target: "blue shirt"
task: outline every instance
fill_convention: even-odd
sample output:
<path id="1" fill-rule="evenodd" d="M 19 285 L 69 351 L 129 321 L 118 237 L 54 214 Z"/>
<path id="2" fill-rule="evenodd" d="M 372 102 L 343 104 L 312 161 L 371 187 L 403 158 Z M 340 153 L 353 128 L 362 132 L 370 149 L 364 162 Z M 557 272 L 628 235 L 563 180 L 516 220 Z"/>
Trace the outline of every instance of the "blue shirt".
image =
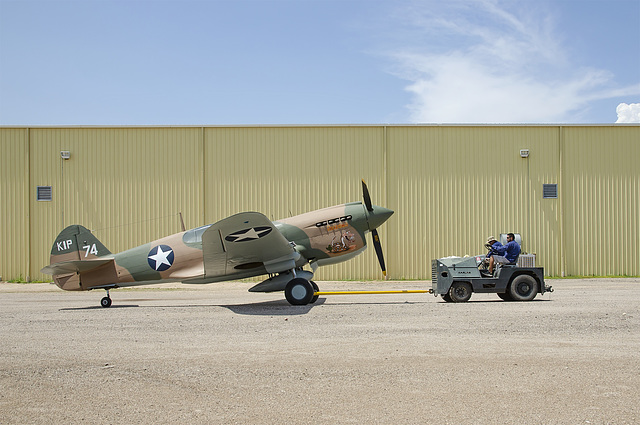
<path id="1" fill-rule="evenodd" d="M 519 244 L 515 240 L 510 242 L 506 245 L 502 245 L 497 242 L 492 247 L 498 254 L 505 257 L 508 261 L 512 263 L 516 261 L 521 251 Z M 497 244 L 500 246 L 496 247 L 496 245 Z"/>
<path id="2" fill-rule="evenodd" d="M 488 252 L 486 257 L 489 258 L 493 255 L 500 252 L 500 250 L 504 248 L 504 247 L 500 242 L 496 241 L 491 246 L 491 250 Z"/>

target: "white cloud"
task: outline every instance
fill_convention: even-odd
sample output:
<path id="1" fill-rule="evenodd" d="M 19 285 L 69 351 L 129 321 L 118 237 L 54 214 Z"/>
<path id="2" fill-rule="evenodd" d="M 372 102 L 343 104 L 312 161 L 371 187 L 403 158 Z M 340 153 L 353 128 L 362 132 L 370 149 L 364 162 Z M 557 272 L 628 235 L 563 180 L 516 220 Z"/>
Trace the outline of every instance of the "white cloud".
<path id="1" fill-rule="evenodd" d="M 561 35 L 556 31 L 551 14 L 543 14 L 539 11 L 519 9 L 510 11 L 496 0 L 468 0 L 462 1 L 416 3 L 405 19 L 410 22 L 411 36 L 413 47 L 405 47 L 390 54 L 397 65 L 396 74 L 411 83 L 405 89 L 413 95 L 409 108 L 411 122 L 464 123 L 542 123 L 575 121 L 591 101 L 640 92 L 640 85 L 611 89 L 613 76 L 607 71 L 573 66 L 565 53 Z M 519 8 L 520 2 L 508 2 L 508 7 Z M 530 7 L 535 3 L 521 3 Z"/>
<path id="2" fill-rule="evenodd" d="M 640 103 L 634 103 L 630 104 L 622 103 L 617 106 L 616 110 L 618 118 L 616 123 L 640 123 Z"/>

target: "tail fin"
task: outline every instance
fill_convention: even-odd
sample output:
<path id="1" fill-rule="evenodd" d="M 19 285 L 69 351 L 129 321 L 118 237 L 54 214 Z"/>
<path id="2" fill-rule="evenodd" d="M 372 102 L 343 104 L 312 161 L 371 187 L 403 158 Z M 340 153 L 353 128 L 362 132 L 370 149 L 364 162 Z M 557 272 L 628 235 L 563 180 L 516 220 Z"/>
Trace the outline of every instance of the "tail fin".
<path id="1" fill-rule="evenodd" d="M 91 289 L 83 287 L 84 277 L 81 284 L 81 273 L 90 271 L 103 266 L 112 268 L 113 273 L 107 275 L 110 279 L 115 279 L 115 270 L 113 258 L 102 259 L 98 258 L 112 253 L 85 227 L 78 225 L 72 225 L 64 229 L 57 237 L 51 249 L 50 265 L 43 268 L 41 272 L 52 275 L 57 286 L 65 290 L 76 290 Z"/>
<path id="2" fill-rule="evenodd" d="M 80 225 L 71 225 L 64 229 L 57 237 L 51 249 L 50 264 L 68 261 L 81 260 L 88 260 L 112 254 L 89 230 Z"/>

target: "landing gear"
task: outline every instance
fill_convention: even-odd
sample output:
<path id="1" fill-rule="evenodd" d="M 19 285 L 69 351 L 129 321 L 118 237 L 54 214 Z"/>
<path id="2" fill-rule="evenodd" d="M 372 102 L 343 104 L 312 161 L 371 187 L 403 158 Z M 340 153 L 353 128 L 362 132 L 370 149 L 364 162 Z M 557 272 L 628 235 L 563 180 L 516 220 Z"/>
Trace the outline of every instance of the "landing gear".
<path id="1" fill-rule="evenodd" d="M 319 288 L 317 284 L 313 281 L 309 281 L 312 285 L 314 291 L 314 295 L 311 300 L 310 303 L 313 304 L 318 300 L 319 296 L 320 295 L 315 295 L 316 292 L 319 292 Z"/>
<path id="2" fill-rule="evenodd" d="M 107 289 L 107 294 L 106 296 L 102 298 L 100 303 L 102 307 L 107 308 L 111 306 L 112 302 L 112 301 L 109 295 L 109 291 Z"/>
<path id="3" fill-rule="evenodd" d="M 315 301 L 314 297 L 315 290 L 314 286 L 315 284 L 303 278 L 295 278 L 288 282 L 285 288 L 285 296 L 288 302 L 293 305 L 306 305 Z"/>

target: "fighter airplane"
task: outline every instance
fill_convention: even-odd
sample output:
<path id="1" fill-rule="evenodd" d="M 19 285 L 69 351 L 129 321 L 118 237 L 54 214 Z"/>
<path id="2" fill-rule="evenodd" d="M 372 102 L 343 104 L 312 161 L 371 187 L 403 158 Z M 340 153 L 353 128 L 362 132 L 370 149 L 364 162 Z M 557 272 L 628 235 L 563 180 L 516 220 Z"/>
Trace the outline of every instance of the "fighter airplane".
<path id="1" fill-rule="evenodd" d="M 72 291 L 103 289 L 108 293 L 100 302 L 103 307 L 112 306 L 109 289 L 179 281 L 188 284 L 201 284 L 234 280 L 264 275 L 269 277 L 248 290 L 252 292 L 266 292 L 283 291 L 288 302 L 294 305 L 305 305 L 317 301 L 318 285 L 311 280 L 318 267 L 350 260 L 366 249 L 365 234 L 371 231 L 374 247 L 383 273 L 386 277 L 386 268 L 377 229 L 395 212 L 372 204 L 366 184 L 362 180 L 363 202 L 347 203 L 272 222 L 263 214 L 256 212 L 244 212 L 230 216 L 215 223 L 168 236 L 113 255 L 89 230 L 80 225 L 69 225 L 58 235 L 51 249 L 50 264 L 40 271 L 51 275 L 59 288 Z"/>

